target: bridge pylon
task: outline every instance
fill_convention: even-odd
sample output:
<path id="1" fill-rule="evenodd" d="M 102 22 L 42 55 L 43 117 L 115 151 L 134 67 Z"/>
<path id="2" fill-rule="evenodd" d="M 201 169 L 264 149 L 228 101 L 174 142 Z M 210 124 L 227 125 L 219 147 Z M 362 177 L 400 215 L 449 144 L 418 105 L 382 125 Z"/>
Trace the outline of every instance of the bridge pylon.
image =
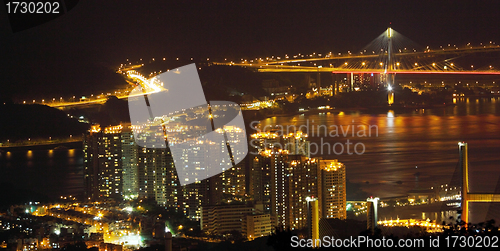
<path id="1" fill-rule="evenodd" d="M 393 31 L 391 27 L 389 27 L 386 31 L 386 35 L 388 40 L 387 51 L 387 56 L 388 54 L 387 61 L 386 70 L 384 74 L 386 74 L 386 78 L 385 76 L 387 87 L 392 87 L 395 81 L 395 74 L 391 73 L 395 71 L 392 55 L 394 53 L 392 52 L 393 48 L 392 43 Z M 387 71 L 390 72 L 390 73 L 387 73 Z"/>
<path id="2" fill-rule="evenodd" d="M 469 193 L 469 178 L 468 174 L 469 168 L 468 154 L 468 150 L 467 143 L 463 142 L 458 142 L 460 158 L 459 163 L 460 171 L 462 176 L 461 201 L 461 220 L 464 224 L 465 228 L 469 222 L 469 202 L 500 202 L 500 194 L 481 194 Z"/>

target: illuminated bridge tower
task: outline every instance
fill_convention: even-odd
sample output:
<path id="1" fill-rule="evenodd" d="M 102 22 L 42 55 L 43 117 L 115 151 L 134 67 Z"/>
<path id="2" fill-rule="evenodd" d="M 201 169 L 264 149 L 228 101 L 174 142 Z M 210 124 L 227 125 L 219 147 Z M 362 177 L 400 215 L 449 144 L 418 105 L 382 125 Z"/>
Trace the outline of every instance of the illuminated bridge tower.
<path id="1" fill-rule="evenodd" d="M 473 194 L 469 193 L 468 168 L 469 170 L 468 161 L 468 154 L 467 143 L 459 142 L 458 144 L 460 157 L 459 164 L 462 177 L 461 205 L 462 212 L 461 216 L 461 220 L 467 225 L 469 222 L 469 202 L 500 202 L 500 194 Z"/>
<path id="2" fill-rule="evenodd" d="M 462 176 L 461 197 L 461 207 L 462 211 L 461 218 L 463 222 L 468 223 L 468 198 L 469 194 L 468 181 L 468 160 L 467 147 L 467 143 L 460 142 L 458 143 L 459 147 L 459 154 L 460 156 L 459 165 Z"/>
<path id="3" fill-rule="evenodd" d="M 387 30 L 388 46 L 388 55 L 387 62 L 386 71 L 392 72 L 394 69 L 391 56 L 392 52 L 392 28 L 389 27 Z M 390 73 L 388 73 L 387 76 L 387 84 L 389 85 L 393 84 L 394 80 L 394 75 Z"/>
<path id="4" fill-rule="evenodd" d="M 386 35 L 388 39 L 388 53 L 387 64 L 385 72 L 386 77 L 385 75 L 387 85 L 388 95 L 388 104 L 391 105 L 394 103 L 394 92 L 392 87 L 395 81 L 395 73 L 391 73 L 394 71 L 394 66 L 392 60 L 391 53 L 392 55 L 392 37 L 393 33 L 392 28 L 389 27 L 387 30 L 387 34 Z M 388 69 L 389 73 L 386 73 Z"/>
<path id="5" fill-rule="evenodd" d="M 367 229 L 368 229 L 373 233 L 374 233 L 376 226 L 377 228 L 378 216 L 378 204 L 379 198 L 377 197 L 375 198 L 371 197 L 367 199 Z"/>

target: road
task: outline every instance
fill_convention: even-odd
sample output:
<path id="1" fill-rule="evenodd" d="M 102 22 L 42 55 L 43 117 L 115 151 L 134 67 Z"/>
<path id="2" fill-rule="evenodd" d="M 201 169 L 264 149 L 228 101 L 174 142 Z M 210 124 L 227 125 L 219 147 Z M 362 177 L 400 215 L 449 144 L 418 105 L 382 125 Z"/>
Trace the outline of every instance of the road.
<path id="1" fill-rule="evenodd" d="M 133 70 L 127 71 L 127 75 L 130 79 L 136 81 L 147 92 L 131 95 L 130 95 L 128 90 L 125 95 L 114 95 L 119 99 L 123 99 L 136 96 L 147 95 L 165 90 L 162 86 L 162 83 L 157 80 L 153 78 L 148 79 L 137 72 Z M 101 98 L 91 99 L 81 101 L 73 102 L 61 102 L 47 103 L 46 105 L 51 107 L 58 108 L 63 108 L 75 106 L 91 105 L 96 104 L 102 104 L 106 102 L 111 95 L 105 95 Z"/>

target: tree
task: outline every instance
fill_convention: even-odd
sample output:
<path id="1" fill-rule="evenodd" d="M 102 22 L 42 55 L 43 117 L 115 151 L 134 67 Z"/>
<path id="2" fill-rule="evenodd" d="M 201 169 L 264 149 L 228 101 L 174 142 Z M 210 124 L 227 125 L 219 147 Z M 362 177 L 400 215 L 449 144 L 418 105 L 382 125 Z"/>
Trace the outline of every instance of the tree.
<path id="1" fill-rule="evenodd" d="M 278 251 L 287 250 L 297 250 L 297 248 L 292 247 L 291 244 L 291 240 L 292 236 L 295 236 L 290 229 L 285 230 L 281 228 L 277 227 L 276 227 L 275 231 L 270 235 L 267 241 L 267 245 L 272 246 L 274 250 Z"/>
<path id="2" fill-rule="evenodd" d="M 73 244 L 69 244 L 65 246 L 60 250 L 64 251 L 84 251 L 88 250 L 86 245 L 85 242 L 80 241 Z"/>

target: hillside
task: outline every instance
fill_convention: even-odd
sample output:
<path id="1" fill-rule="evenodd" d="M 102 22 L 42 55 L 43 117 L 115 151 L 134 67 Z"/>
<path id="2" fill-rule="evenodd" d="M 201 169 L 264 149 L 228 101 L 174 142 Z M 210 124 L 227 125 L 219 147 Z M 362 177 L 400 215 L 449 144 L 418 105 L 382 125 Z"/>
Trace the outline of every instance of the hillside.
<path id="1" fill-rule="evenodd" d="M 71 135 L 80 135 L 88 129 L 89 125 L 85 123 L 81 123 L 75 118 L 69 117 L 67 113 L 63 111 L 43 105 L 39 105 L 35 104 L 31 105 L 11 104 L 0 105 L 0 142 L 8 141 L 13 142 L 18 140 L 35 139 L 62 138 Z"/>

